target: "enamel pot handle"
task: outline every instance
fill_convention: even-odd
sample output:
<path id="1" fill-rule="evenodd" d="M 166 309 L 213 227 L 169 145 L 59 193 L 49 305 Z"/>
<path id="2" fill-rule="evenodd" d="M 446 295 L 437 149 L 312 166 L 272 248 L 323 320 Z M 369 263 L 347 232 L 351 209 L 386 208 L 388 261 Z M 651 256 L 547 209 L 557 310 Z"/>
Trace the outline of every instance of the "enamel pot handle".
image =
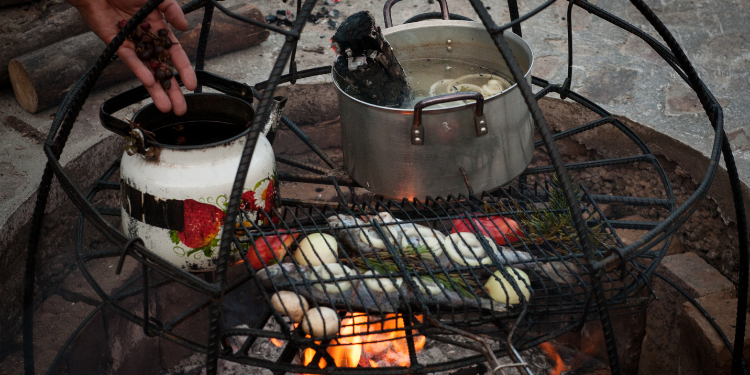
<path id="1" fill-rule="evenodd" d="M 141 85 L 111 98 L 104 102 L 100 108 L 99 115 L 102 125 L 107 129 L 117 134 L 124 136 L 129 136 L 132 127 L 126 122 L 116 118 L 112 114 L 149 97 L 147 90 Z M 240 83 L 203 71 L 195 71 L 198 83 L 197 84 L 212 88 L 223 93 L 246 101 L 252 104 L 253 95 L 251 86 Z M 183 85 L 178 75 L 174 75 L 180 85 Z"/>
<path id="2" fill-rule="evenodd" d="M 391 14 L 391 9 L 393 5 L 401 1 L 402 0 L 389 0 L 385 3 L 383 11 L 385 23 L 385 28 L 389 28 L 393 26 Z M 442 19 L 445 20 L 449 20 L 450 16 L 446 0 L 437 0 L 440 6 Z"/>
<path id="3" fill-rule="evenodd" d="M 412 145 L 420 146 L 424 144 L 424 128 L 422 124 L 422 113 L 423 109 L 429 106 L 450 102 L 462 100 L 475 100 L 474 124 L 477 138 L 488 134 L 488 128 L 484 113 L 484 98 L 480 93 L 474 92 L 461 92 L 436 96 L 424 99 L 415 104 L 414 111 L 413 125 L 411 133 L 411 141 Z"/>

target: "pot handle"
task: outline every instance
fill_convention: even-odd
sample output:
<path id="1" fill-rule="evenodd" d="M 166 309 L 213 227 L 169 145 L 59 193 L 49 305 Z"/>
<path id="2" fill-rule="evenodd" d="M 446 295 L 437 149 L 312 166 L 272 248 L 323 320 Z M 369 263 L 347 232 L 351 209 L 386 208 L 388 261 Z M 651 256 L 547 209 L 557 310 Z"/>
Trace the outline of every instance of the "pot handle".
<path id="1" fill-rule="evenodd" d="M 112 114 L 149 97 L 149 93 L 146 91 L 145 87 L 141 85 L 118 95 L 107 100 L 101 105 L 99 113 L 100 121 L 105 128 L 117 134 L 124 136 L 129 136 L 132 127 L 126 122 L 116 118 Z M 253 96 L 251 87 L 247 85 L 237 82 L 203 71 L 195 71 L 198 84 L 209 87 L 226 94 L 252 103 Z M 180 85 L 182 84 L 179 75 L 174 75 Z"/>
<path id="2" fill-rule="evenodd" d="M 384 16 L 385 24 L 385 28 L 389 28 L 393 26 L 392 22 L 391 11 L 392 6 L 402 0 L 387 0 L 384 6 L 383 12 Z M 450 16 L 446 0 L 438 0 L 440 7 L 443 20 L 449 20 Z"/>
<path id="3" fill-rule="evenodd" d="M 422 123 L 422 113 L 423 109 L 429 106 L 460 100 L 475 100 L 474 124 L 477 138 L 488 134 L 488 126 L 483 112 L 484 102 L 484 98 L 479 92 L 461 92 L 436 96 L 424 99 L 418 102 L 414 108 L 414 114 L 413 125 L 411 133 L 411 144 L 420 146 L 424 144 L 424 129 Z"/>

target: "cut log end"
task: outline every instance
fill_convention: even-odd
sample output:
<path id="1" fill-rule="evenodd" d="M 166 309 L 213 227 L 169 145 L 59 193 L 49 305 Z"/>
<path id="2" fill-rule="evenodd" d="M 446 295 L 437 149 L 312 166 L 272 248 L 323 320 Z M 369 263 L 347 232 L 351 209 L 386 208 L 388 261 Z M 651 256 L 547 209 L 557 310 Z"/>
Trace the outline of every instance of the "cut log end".
<path id="1" fill-rule="evenodd" d="M 29 74 L 23 65 L 15 59 L 14 59 L 9 62 L 8 69 L 9 75 L 16 98 L 21 107 L 31 113 L 36 113 L 38 110 L 38 98 L 37 93 L 33 86 L 33 83 Z"/>

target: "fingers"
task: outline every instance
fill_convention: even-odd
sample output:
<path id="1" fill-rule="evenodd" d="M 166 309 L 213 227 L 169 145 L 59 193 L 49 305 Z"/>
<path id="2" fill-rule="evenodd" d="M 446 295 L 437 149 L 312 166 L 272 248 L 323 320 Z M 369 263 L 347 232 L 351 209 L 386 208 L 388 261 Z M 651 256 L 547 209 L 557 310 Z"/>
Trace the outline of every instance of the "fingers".
<path id="1" fill-rule="evenodd" d="M 172 108 L 171 98 L 165 93 L 160 84 L 161 83 L 155 81 L 153 74 L 142 61 L 138 59 L 134 50 L 125 46 L 123 46 L 118 49 L 118 55 L 129 68 L 134 72 L 136 76 L 143 84 L 151 96 L 156 107 L 162 112 L 169 112 Z"/>
<path id="2" fill-rule="evenodd" d="M 154 74 L 143 61 L 139 60 L 132 46 L 123 46 L 118 50 L 118 54 L 143 84 L 151 96 L 156 107 L 162 112 L 172 111 L 179 116 L 186 113 L 187 107 L 184 96 L 176 80 L 172 77 L 170 87 L 165 91 L 160 83 L 154 78 Z M 151 25 L 153 33 L 162 28 L 169 29 L 161 13 L 163 12 L 169 22 L 177 29 L 187 29 L 187 23 L 181 9 L 174 0 L 166 0 L 160 5 L 158 10 L 151 13 L 147 18 Z M 175 36 L 170 31 L 169 36 L 173 43 L 169 50 L 171 63 L 178 71 L 186 88 L 193 91 L 197 85 L 196 75 L 185 52 Z"/>
<path id="3" fill-rule="evenodd" d="M 187 55 L 178 42 L 176 37 L 170 32 L 169 36 L 173 40 L 173 44 L 170 49 L 171 61 L 173 65 L 179 73 L 185 87 L 189 90 L 194 90 L 197 86 L 197 78 Z"/>
<path id="4" fill-rule="evenodd" d="M 172 106 L 172 110 L 176 116 L 181 116 L 186 113 L 187 107 L 185 99 L 183 94 L 175 78 L 171 78 L 171 86 L 168 91 L 168 96 Z"/>
<path id="5" fill-rule="evenodd" d="M 183 31 L 188 30 L 188 24 L 183 12 L 181 8 L 175 0 L 165 0 L 158 6 L 158 10 L 162 12 L 168 23 L 170 24 L 178 30 Z"/>

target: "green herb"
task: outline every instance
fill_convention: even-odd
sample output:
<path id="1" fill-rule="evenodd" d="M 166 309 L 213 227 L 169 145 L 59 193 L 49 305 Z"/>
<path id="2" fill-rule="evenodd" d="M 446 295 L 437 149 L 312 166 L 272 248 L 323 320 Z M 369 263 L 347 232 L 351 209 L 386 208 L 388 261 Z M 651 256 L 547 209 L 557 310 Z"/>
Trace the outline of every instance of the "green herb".
<path id="1" fill-rule="evenodd" d="M 415 248 L 411 246 L 407 246 L 402 249 L 404 256 L 399 257 L 408 271 L 425 271 L 429 268 L 435 270 L 433 273 L 434 277 L 427 275 L 419 275 L 421 279 L 430 284 L 436 281 L 442 285 L 448 290 L 455 291 L 466 297 L 475 297 L 471 290 L 477 286 L 477 283 L 469 277 L 463 278 L 457 274 L 446 274 L 436 270 L 437 264 L 433 255 L 427 247 L 423 246 Z M 372 269 L 382 275 L 399 272 L 400 270 L 389 251 L 385 250 L 381 250 L 376 252 L 363 254 L 363 257 L 353 260 L 354 265 L 362 272 L 366 272 Z"/>
<path id="2" fill-rule="evenodd" d="M 526 244 L 539 244 L 545 242 L 561 244 L 566 246 L 555 247 L 557 251 L 565 256 L 570 252 L 564 248 L 578 249 L 579 240 L 566 199 L 562 190 L 557 187 L 561 185 L 557 174 L 553 179 L 554 186 L 550 190 L 550 197 L 545 208 L 536 208 L 530 213 L 519 213 L 520 224 L 526 229 L 527 236 L 523 234 L 518 239 Z M 611 241 L 610 235 L 602 230 L 603 222 L 589 228 L 589 234 L 593 243 L 596 248 L 606 247 Z M 574 193 L 577 197 L 581 190 L 575 187 Z M 516 202 L 517 210 L 524 211 Z M 569 177 L 574 181 L 573 175 Z M 588 220 L 594 220 L 590 216 Z"/>

